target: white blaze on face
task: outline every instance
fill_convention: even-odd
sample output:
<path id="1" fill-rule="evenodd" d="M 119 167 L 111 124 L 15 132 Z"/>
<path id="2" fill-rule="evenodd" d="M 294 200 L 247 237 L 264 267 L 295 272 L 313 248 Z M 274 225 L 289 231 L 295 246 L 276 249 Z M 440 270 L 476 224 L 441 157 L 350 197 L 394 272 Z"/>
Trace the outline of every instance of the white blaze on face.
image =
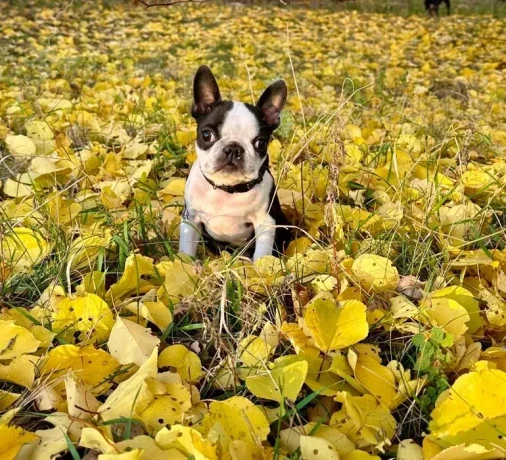
<path id="1" fill-rule="evenodd" d="M 254 114 L 247 108 L 245 104 L 238 102 L 234 102 L 232 110 L 228 112 L 225 118 L 221 133 L 222 138 L 230 141 L 234 141 L 251 146 L 259 131 L 258 121 Z"/>
<path id="2" fill-rule="evenodd" d="M 223 185 L 232 185 L 253 180 L 257 177 L 261 166 L 266 159 L 264 157 L 260 158 L 256 152 L 253 143 L 259 133 L 259 124 L 257 119 L 253 113 L 247 108 L 245 104 L 238 102 L 234 102 L 231 110 L 225 115 L 219 136 L 219 140 L 208 150 L 203 150 L 196 146 L 199 163 L 203 173 L 216 184 Z M 244 170 L 233 172 L 216 171 L 216 165 L 219 159 L 223 154 L 223 148 L 234 141 L 239 144 L 245 149 L 244 158 Z"/>

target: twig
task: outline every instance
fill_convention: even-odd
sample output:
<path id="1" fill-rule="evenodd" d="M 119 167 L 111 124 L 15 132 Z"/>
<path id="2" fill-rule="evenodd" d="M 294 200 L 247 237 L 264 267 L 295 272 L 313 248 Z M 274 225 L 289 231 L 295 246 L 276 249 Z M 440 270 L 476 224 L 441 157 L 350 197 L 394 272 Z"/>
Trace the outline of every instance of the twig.
<path id="1" fill-rule="evenodd" d="M 168 1 L 151 3 L 147 0 L 135 0 L 145 6 L 147 8 L 162 6 L 171 6 L 182 3 L 204 3 L 208 0 L 170 0 Z"/>

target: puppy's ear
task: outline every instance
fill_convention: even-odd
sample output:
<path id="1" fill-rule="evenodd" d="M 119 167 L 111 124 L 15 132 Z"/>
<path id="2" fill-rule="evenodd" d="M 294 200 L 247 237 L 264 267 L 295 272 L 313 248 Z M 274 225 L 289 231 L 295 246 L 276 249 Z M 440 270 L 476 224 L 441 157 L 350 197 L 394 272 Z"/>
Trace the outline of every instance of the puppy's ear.
<path id="1" fill-rule="evenodd" d="M 196 118 L 200 115 L 210 112 L 215 103 L 221 100 L 221 97 L 218 85 L 209 67 L 203 65 L 198 70 L 194 78 L 194 102 L 192 106 L 192 116 Z"/>
<path id="2" fill-rule="evenodd" d="M 261 112 L 263 116 L 263 120 L 267 126 L 277 127 L 280 123 L 280 115 L 286 102 L 287 96 L 287 87 L 284 80 L 277 80 L 266 89 L 260 98 L 256 106 Z"/>

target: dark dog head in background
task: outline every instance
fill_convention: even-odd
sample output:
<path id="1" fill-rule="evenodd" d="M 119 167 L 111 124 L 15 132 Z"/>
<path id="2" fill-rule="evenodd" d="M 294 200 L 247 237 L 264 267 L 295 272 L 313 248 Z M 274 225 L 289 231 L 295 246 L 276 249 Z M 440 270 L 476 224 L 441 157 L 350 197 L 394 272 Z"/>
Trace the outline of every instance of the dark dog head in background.
<path id="1" fill-rule="evenodd" d="M 427 11 L 431 16 L 435 16 L 439 15 L 439 7 L 443 2 L 446 6 L 448 16 L 450 13 L 450 0 L 425 0 L 425 7 Z"/>

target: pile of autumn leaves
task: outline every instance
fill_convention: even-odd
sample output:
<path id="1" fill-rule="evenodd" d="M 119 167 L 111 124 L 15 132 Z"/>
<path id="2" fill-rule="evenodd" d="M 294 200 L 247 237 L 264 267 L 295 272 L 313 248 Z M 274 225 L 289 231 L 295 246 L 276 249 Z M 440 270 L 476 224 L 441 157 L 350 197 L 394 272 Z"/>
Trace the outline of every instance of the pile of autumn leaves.
<path id="1" fill-rule="evenodd" d="M 152 259 L 138 254 L 128 257 L 122 277 L 105 292 L 102 272 L 90 271 L 71 294 L 59 286 L 50 286 L 32 308 L 3 309 L 0 324 L 0 379 L 25 389 L 24 394 L 2 390 L 0 404 L 5 413 L 0 423 L 2 458 L 45 458 L 68 449 L 69 441 L 101 453 L 100 458 L 188 458 L 208 459 L 271 458 L 274 451 L 267 441 L 271 424 L 289 415 L 306 387 L 322 396 L 322 403 L 332 408 L 332 399 L 341 405 L 323 425 L 316 409 L 307 424 L 293 424 L 279 432 L 279 453 L 286 454 L 300 450 L 303 458 L 348 459 L 380 458 L 373 453 L 390 451 L 398 425 L 391 412 L 421 392 L 426 381 L 394 360 L 382 365 L 379 348 L 365 341 L 371 324 L 408 335 L 436 327 L 447 332 L 453 359 L 447 366 L 463 374 L 438 401 L 422 448 L 407 440 L 399 444 L 397 458 L 459 459 L 479 453 L 484 458 L 501 458 L 506 388 L 506 351 L 492 347 L 483 352 L 470 336 L 485 324 L 478 302 L 469 290 L 455 285 L 433 291 L 416 304 L 410 301 L 417 286 L 402 279 L 388 259 L 370 254 L 341 260 L 335 272 L 332 250 L 308 248 L 287 258 L 285 263 L 274 257 L 264 257 L 254 264 L 222 258 L 215 260 L 197 274 L 195 266 L 180 259 L 155 263 Z M 224 359 L 211 380 L 216 388 L 234 390 L 238 378 L 257 402 L 240 395 L 212 402 L 200 400 L 198 386 L 210 376 L 195 352 L 180 343 L 162 348 L 152 330 L 163 332 L 173 321 L 167 305 L 202 294 L 208 281 L 232 272 L 253 291 L 264 293 L 283 282 L 286 272 L 298 272 L 315 295 L 309 301 L 297 303 L 298 322 L 277 324 L 261 321 L 260 333 L 242 338 L 235 356 Z M 10 423 L 18 410 L 15 403 L 34 401 L 38 410 L 52 412 L 44 419 L 56 427 L 32 433 Z M 100 248 L 109 247 L 110 237 L 94 237 L 75 239 L 73 258 L 79 269 L 98 258 Z M 144 431 L 122 441 L 118 431 L 128 419 L 141 423 Z M 370 311 L 363 302 L 371 295 L 388 297 L 388 306 Z M 288 340 L 293 346 L 293 354 L 278 355 L 277 350 Z M 53 347 L 56 334 L 63 344 Z M 106 340 L 105 349 L 93 345 Z"/>

